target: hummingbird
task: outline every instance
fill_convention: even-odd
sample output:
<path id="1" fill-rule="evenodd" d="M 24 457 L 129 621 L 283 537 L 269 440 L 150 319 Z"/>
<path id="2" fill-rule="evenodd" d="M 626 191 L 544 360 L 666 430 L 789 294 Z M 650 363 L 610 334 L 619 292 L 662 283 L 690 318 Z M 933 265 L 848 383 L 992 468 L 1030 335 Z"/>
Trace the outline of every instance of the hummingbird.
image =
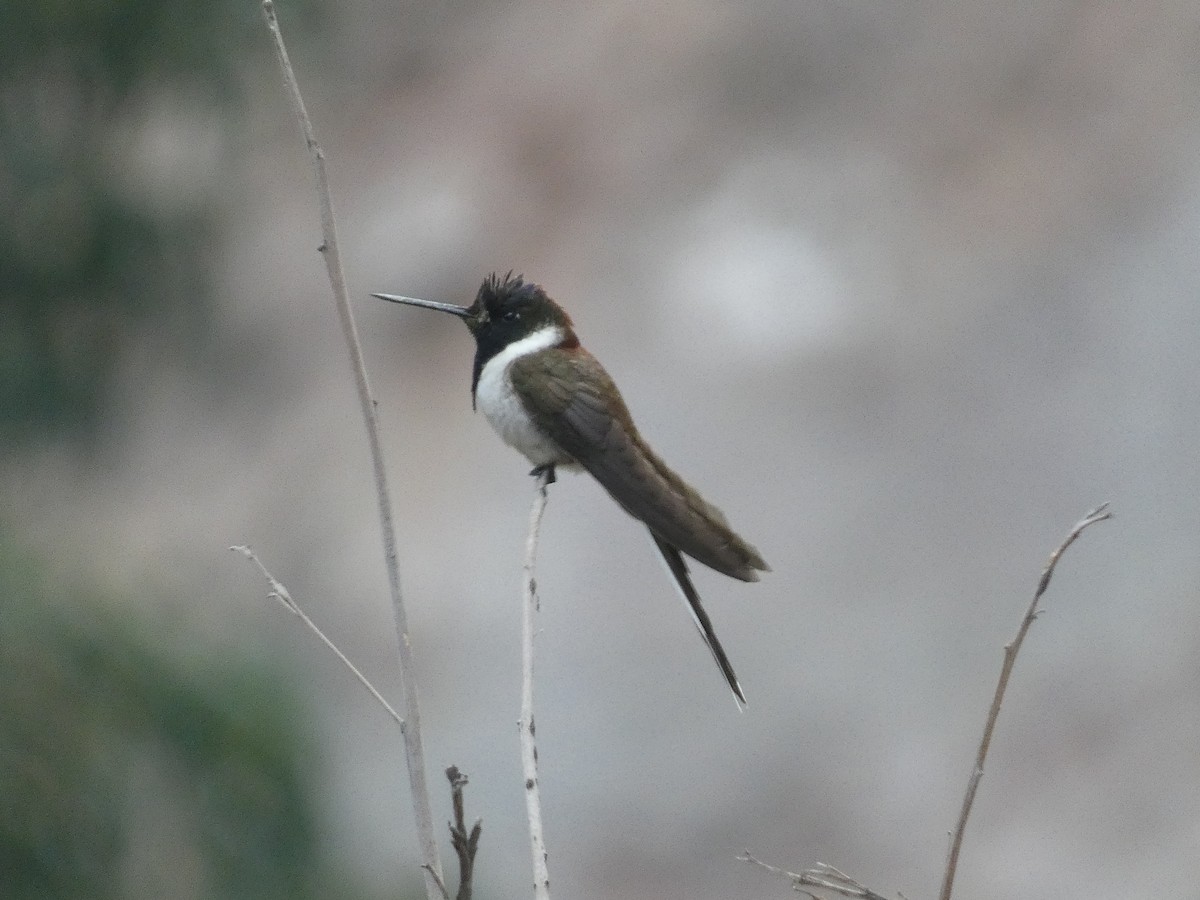
<path id="1" fill-rule="evenodd" d="M 615 383 L 596 358 L 581 345 L 569 315 L 539 286 L 509 272 L 506 276 L 490 275 L 481 285 L 472 304 L 466 307 L 389 294 L 373 294 L 375 298 L 445 312 L 463 319 L 476 342 L 471 385 L 473 409 L 480 409 L 503 441 L 523 454 L 535 467 L 530 475 L 545 475 L 548 483 L 554 482 L 556 469 L 588 471 L 626 513 L 646 526 L 703 639 L 740 707 L 746 703 L 745 695 L 692 582 L 684 555 L 732 578 L 752 583 L 769 568 L 757 550 L 731 530 L 724 515 L 670 469 L 642 438 Z"/>

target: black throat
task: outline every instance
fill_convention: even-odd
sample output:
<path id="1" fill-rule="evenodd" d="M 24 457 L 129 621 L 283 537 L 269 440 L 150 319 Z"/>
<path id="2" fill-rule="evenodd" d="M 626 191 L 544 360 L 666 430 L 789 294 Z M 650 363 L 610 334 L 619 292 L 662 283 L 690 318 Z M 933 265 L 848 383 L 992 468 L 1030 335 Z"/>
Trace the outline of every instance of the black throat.
<path id="1" fill-rule="evenodd" d="M 476 408 L 476 392 L 483 368 L 491 359 L 504 349 L 508 345 L 484 340 L 484 335 L 477 335 L 477 347 L 474 359 L 471 386 L 472 406 L 473 412 Z"/>

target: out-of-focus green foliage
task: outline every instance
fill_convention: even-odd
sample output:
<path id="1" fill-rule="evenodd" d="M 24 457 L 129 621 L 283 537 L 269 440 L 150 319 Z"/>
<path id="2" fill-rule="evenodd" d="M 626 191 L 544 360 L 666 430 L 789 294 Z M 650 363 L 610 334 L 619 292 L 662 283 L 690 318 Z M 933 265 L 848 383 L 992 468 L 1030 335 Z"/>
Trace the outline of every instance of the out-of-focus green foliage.
<path id="1" fill-rule="evenodd" d="M 86 591 L 65 601 L 50 601 L 36 565 L 0 547 L 0 896 L 10 900 L 119 897 L 254 898 L 361 897 L 332 877 L 318 848 L 313 795 L 314 753 L 301 727 L 303 711 L 278 674 L 255 661 L 199 651 L 185 644 L 186 635 L 153 639 L 124 623 Z"/>
<path id="2" fill-rule="evenodd" d="M 5 53 L 0 64 L 3 75 L 46 75 L 49 65 L 59 69 L 59 74 L 81 79 L 91 76 L 92 91 L 109 95 L 116 104 L 161 79 L 176 79 L 202 86 L 218 87 L 230 84 L 244 61 L 239 51 L 260 22 L 258 3 L 243 3 L 236 0 L 204 0 L 188 4 L 157 4 L 147 0 L 94 0 L 85 4 L 69 0 L 33 0 L 0 5 L 0 25 Z"/>
<path id="3" fill-rule="evenodd" d="M 42 561 L 18 554 L 0 539 L 0 899 L 19 900 L 362 898 L 320 850 L 314 789 L 318 773 L 304 708 L 271 662 L 196 646 L 197 638 L 139 620 L 136 602 L 111 603 L 91 592 L 48 583 Z M 0 4 L 0 453 L 43 438 L 87 437 L 103 417 L 106 388 L 130 340 L 153 340 L 161 360 L 178 356 L 203 331 L 217 210 L 210 173 L 178 170 L 209 156 L 175 151 L 194 121 L 220 145 L 239 123 L 238 87 L 246 70 L 271 52 L 257 0 L 212 0 L 174 4 L 145 0 L 3 0 Z M 156 172 L 139 171 L 138 141 L 166 130 L 168 139 L 152 153 Z M 285 7 L 292 28 L 312 19 Z M 175 193 L 173 183 L 200 187 Z"/>
<path id="4" fill-rule="evenodd" d="M 238 81 L 251 55 L 270 50 L 256 0 L 213 0 L 166 4 L 153 0 L 18 0 L 0 3 L 0 299 L 0 450 L 45 433 L 58 437 L 84 435 L 95 425 L 108 383 L 127 340 L 151 323 L 165 358 L 188 345 L 204 321 L 211 240 L 216 230 L 211 199 L 205 191 L 148 199 L 129 151 L 153 110 L 167 105 L 172 114 L 203 120 L 209 132 L 225 133 L 236 124 Z M 202 183 L 211 173 L 182 173 Z"/>

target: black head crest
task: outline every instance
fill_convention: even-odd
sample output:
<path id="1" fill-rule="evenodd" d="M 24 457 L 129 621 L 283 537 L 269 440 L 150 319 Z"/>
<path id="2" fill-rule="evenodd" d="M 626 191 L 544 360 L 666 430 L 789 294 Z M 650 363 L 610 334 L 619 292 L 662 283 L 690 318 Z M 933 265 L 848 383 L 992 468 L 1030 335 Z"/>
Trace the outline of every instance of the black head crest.
<path id="1" fill-rule="evenodd" d="M 522 275 L 515 275 L 511 270 L 502 277 L 494 272 L 484 280 L 470 309 L 475 320 L 474 330 L 504 321 L 512 322 L 517 319 L 523 322 L 522 330 L 527 334 L 542 324 L 553 324 L 569 329 L 573 327 L 573 322 L 563 309 L 551 299 L 540 284 L 525 281 Z"/>
<path id="2" fill-rule="evenodd" d="M 501 278 L 497 273 L 493 273 L 485 279 L 478 292 L 476 300 L 476 306 L 492 311 L 514 303 L 527 302 L 539 299 L 548 299 L 540 285 L 525 281 L 522 275 L 515 275 L 511 270 Z"/>

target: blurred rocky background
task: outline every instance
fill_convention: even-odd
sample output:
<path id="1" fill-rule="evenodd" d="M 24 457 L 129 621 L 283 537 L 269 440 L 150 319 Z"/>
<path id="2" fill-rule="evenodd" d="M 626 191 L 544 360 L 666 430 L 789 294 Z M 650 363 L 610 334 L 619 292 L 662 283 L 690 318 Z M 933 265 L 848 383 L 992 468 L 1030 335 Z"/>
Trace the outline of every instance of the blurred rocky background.
<path id="1" fill-rule="evenodd" d="M 526 466 L 469 408 L 471 339 L 458 322 L 369 300 L 371 290 L 466 303 L 486 273 L 514 269 L 547 286 L 618 381 L 647 438 L 760 548 L 775 570 L 756 586 L 698 572 L 698 584 L 751 701 L 739 715 L 640 531 L 586 478 L 563 477 L 552 490 L 541 551 L 538 722 L 550 868 L 556 897 L 787 897 L 789 886 L 734 859 L 743 848 L 793 870 L 821 859 L 884 891 L 932 897 L 1001 659 L 1048 554 L 1085 510 L 1109 499 L 1118 518 L 1087 533 L 1063 560 L 1015 674 L 958 869 L 961 897 L 1189 895 L 1200 875 L 1200 511 L 1196 448 L 1200 443 L 1200 14 L 1192 2 L 598 3 L 280 3 L 278 10 L 330 168 L 348 274 L 383 420 L 438 818 L 450 816 L 440 771 L 453 762 L 471 776 L 467 813 L 484 817 L 477 897 L 523 896 L 530 882 L 517 742 L 520 553 L 532 488 Z M 334 660 L 277 605 L 231 543 L 248 543 L 387 695 L 400 693 L 367 450 L 322 263 L 309 167 L 254 0 L 180 4 L 27 2 L 0 5 L 0 766 L 0 895 L 7 897 L 417 897 L 420 876 L 398 733 Z"/>

